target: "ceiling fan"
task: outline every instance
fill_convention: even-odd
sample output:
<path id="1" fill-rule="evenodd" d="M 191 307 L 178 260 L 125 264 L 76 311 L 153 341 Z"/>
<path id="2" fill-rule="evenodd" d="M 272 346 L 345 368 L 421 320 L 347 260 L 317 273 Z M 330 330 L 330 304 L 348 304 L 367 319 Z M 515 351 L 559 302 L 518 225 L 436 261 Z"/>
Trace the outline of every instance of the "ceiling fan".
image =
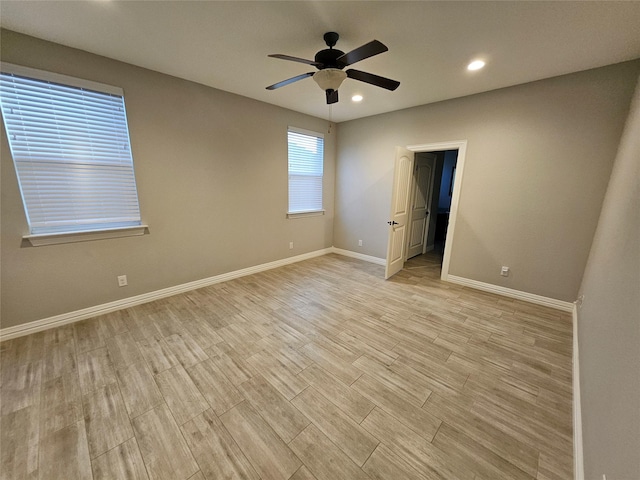
<path id="1" fill-rule="evenodd" d="M 269 57 L 298 62 L 315 66 L 319 71 L 305 73 L 282 81 L 266 87 L 267 90 L 273 90 L 312 76 L 316 82 L 326 93 L 327 104 L 338 103 L 338 89 L 346 77 L 393 91 L 399 86 L 400 82 L 358 70 L 353 69 L 343 70 L 344 68 L 362 60 L 379 54 L 388 51 L 387 47 L 379 41 L 374 40 L 347 53 L 334 48 L 339 38 L 339 34 L 335 32 L 326 32 L 323 37 L 326 44 L 329 48 L 317 52 L 313 61 L 288 55 L 276 54 L 268 55 Z"/>

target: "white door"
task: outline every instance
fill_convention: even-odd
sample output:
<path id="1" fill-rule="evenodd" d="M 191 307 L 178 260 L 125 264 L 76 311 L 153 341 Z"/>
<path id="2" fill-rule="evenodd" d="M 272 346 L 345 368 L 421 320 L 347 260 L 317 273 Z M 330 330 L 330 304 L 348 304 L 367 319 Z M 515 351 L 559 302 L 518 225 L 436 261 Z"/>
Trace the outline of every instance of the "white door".
<path id="1" fill-rule="evenodd" d="M 414 163 L 414 152 L 408 150 L 400 147 L 396 147 L 396 153 L 394 171 L 394 178 L 392 192 L 391 213 L 389 222 L 389 234 L 386 269 L 385 270 L 385 278 L 387 279 L 402 269 L 405 257 L 405 250 L 407 230 L 407 223 L 409 215 L 409 204 L 413 165 Z"/>
<path id="2" fill-rule="evenodd" d="M 409 223 L 409 233 L 406 260 L 423 253 L 426 245 L 430 211 L 429 210 L 431 203 L 433 180 L 435 165 L 436 155 L 432 153 L 420 153 L 415 160 L 415 166 L 413 170 L 413 185 L 411 199 L 411 207 Z"/>

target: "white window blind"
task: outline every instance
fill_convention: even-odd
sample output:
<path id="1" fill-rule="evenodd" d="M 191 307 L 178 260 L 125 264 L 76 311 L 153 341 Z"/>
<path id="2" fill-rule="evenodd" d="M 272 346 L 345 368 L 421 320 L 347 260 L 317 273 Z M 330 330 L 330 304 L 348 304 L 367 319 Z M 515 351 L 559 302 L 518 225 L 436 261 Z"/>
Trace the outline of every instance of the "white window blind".
<path id="1" fill-rule="evenodd" d="M 140 225 L 141 221 L 128 130 L 124 100 L 121 89 L 107 86 L 101 91 L 79 86 L 85 81 L 3 64 L 0 74 L 0 96 L 3 118 L 31 233 L 36 234 L 66 233 L 110 229 Z M 90 82 L 84 82 L 91 87 L 101 86 Z"/>
<path id="2" fill-rule="evenodd" d="M 289 128 L 288 133 L 288 182 L 289 200 L 288 213 L 295 213 L 321 211 L 323 207 L 322 191 L 324 151 L 324 140 L 321 134 L 306 132 Z"/>

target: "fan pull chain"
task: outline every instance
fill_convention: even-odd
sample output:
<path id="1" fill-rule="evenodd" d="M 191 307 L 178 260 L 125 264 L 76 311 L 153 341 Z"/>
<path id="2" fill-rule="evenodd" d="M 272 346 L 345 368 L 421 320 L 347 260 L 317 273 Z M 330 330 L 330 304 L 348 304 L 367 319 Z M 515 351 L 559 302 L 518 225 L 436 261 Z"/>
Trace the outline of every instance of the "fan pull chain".
<path id="1" fill-rule="evenodd" d="M 331 132 L 332 122 L 332 104 L 329 104 L 329 119 L 328 134 L 332 133 Z"/>

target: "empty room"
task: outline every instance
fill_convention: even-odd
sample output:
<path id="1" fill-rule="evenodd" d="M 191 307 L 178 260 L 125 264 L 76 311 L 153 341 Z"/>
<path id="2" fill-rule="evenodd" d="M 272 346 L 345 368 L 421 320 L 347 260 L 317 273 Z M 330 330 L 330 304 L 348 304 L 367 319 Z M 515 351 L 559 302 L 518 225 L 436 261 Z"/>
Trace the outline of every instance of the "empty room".
<path id="1" fill-rule="evenodd" d="M 639 480 L 640 464 L 640 2 L 290 1 L 50 1 L 0 1 L 0 103 L 2 109 L 0 191 L 0 479 L 332 480 Z"/>

